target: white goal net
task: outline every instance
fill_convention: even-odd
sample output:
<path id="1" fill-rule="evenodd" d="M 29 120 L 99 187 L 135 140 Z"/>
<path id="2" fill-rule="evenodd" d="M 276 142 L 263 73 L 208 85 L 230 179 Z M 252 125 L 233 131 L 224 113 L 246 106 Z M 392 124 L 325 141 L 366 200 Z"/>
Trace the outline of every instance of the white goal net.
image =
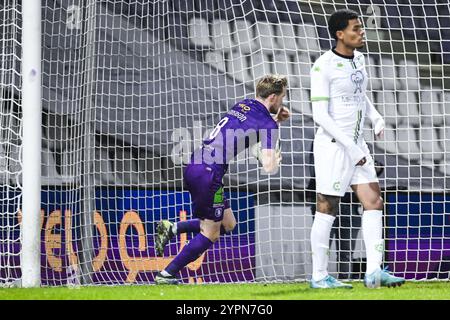
<path id="1" fill-rule="evenodd" d="M 20 98 L 21 94 L 20 85 L 21 49 L 21 27 L 19 23 L 21 16 L 21 7 L 18 1 L 9 1 L 0 5 L 0 57 L 0 178 L 0 286 L 13 284 L 20 276 L 20 265 L 19 261 L 20 251 L 20 225 L 18 219 L 21 202 L 21 174 L 22 170 L 21 151 L 21 119 Z"/>
<path id="2" fill-rule="evenodd" d="M 369 77 L 369 97 L 386 121 L 385 140 L 375 140 L 370 125 L 366 123 L 365 137 L 376 161 L 385 203 L 384 220 L 385 252 L 384 263 L 394 274 L 411 279 L 450 279 L 450 196 L 448 192 L 450 172 L 450 85 L 448 80 L 450 57 L 450 8 L 448 1 L 334 0 L 319 1 L 249 0 L 112 0 L 106 1 L 42 0 L 42 160 L 41 221 L 41 284 L 50 285 L 153 283 L 154 275 L 168 264 L 193 235 L 178 235 L 167 247 L 163 258 L 155 257 L 154 242 L 155 224 L 162 219 L 177 221 L 193 218 L 190 197 L 183 183 L 183 162 L 228 109 L 240 99 L 254 97 L 256 79 L 267 73 L 286 74 L 290 80 L 286 102 L 293 116 L 281 125 L 282 165 L 277 174 L 268 176 L 261 173 L 256 162 L 246 153 L 231 164 L 223 182 L 238 224 L 233 232 L 224 236 L 208 251 L 181 271 L 179 278 L 186 283 L 200 283 L 308 280 L 311 275 L 311 254 L 309 234 L 313 219 L 314 192 L 311 147 L 316 128 L 312 120 L 309 73 L 313 62 L 333 45 L 327 30 L 327 19 L 335 9 L 349 8 L 359 12 L 366 31 L 367 43 L 363 50 Z M 0 7 L 1 48 L 0 81 L 0 283 L 9 283 L 20 278 L 20 226 L 21 190 L 21 19 L 21 0 L 6 0 Z M 341 214 L 335 226 L 331 248 L 330 271 L 346 279 L 360 279 L 365 267 L 365 252 L 360 229 L 360 206 L 351 198 L 341 205 Z"/>

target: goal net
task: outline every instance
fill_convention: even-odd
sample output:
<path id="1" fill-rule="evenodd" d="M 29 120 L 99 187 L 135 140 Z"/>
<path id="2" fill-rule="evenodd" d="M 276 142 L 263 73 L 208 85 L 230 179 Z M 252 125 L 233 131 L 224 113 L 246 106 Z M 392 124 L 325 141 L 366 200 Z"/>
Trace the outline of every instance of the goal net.
<path id="1" fill-rule="evenodd" d="M 21 45 L 20 40 L 21 27 L 18 23 L 21 16 L 21 9 L 19 1 L 9 1 L 0 5 L 0 49 L 1 54 L 0 65 L 0 286 L 13 284 L 20 276 L 20 265 L 19 261 L 20 251 L 20 225 L 18 219 L 21 201 L 21 174 L 22 170 L 21 151 L 21 112 L 19 103 L 21 94 L 20 85 Z"/>
<path id="2" fill-rule="evenodd" d="M 364 52 L 369 80 L 368 95 L 387 123 L 383 141 L 375 139 L 369 123 L 365 123 L 365 137 L 376 161 L 385 204 L 384 217 L 385 252 L 384 263 L 396 275 L 412 279 L 450 279 L 450 261 L 449 179 L 450 173 L 450 95 L 448 77 L 450 58 L 450 7 L 446 1 L 336 0 L 332 1 L 142 0 L 104 1 L 42 0 L 42 108 L 41 273 L 41 284 L 50 285 L 153 283 L 154 275 L 166 266 L 191 238 L 192 234 L 177 235 L 167 247 L 163 258 L 155 257 L 154 240 L 156 222 L 165 219 L 175 222 L 193 218 L 190 197 L 183 183 L 182 165 L 228 109 L 241 98 L 254 97 L 256 79 L 267 73 L 286 74 L 290 80 L 286 102 L 292 113 L 291 118 L 281 125 L 280 133 L 283 159 L 280 170 L 274 175 L 264 175 L 250 153 L 242 153 L 230 166 L 224 182 L 237 222 L 236 230 L 224 236 L 209 250 L 181 271 L 179 277 L 185 283 L 198 283 L 308 280 L 311 275 L 310 229 L 312 225 L 315 199 L 312 168 L 312 142 L 316 128 L 312 119 L 309 72 L 313 62 L 333 45 L 327 30 L 327 18 L 336 9 L 349 8 L 359 12 L 366 31 L 367 43 Z M 0 148 L 0 282 L 9 283 L 20 278 L 20 242 L 21 200 L 21 89 L 20 85 L 21 37 L 20 0 L 7 0 L 0 8 L 1 43 L 0 96 L 1 141 Z M 365 253 L 361 232 L 361 208 L 352 197 L 340 206 L 341 214 L 334 227 L 330 255 L 330 272 L 343 278 L 361 279 L 365 266 Z"/>

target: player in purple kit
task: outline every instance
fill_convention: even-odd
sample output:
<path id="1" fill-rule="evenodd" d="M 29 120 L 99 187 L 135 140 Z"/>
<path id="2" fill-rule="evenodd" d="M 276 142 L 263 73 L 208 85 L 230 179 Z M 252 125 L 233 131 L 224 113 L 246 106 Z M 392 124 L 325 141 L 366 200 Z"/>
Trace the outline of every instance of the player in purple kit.
<path id="1" fill-rule="evenodd" d="M 165 246 L 174 235 L 187 232 L 193 232 L 197 234 L 172 261 L 167 267 L 155 276 L 155 284 L 177 284 L 176 274 L 189 263 L 195 260 L 216 242 L 222 234 L 233 231 L 236 221 L 228 201 L 224 196 L 222 179 L 227 171 L 229 162 L 238 154 L 245 149 L 253 146 L 258 143 L 258 151 L 256 156 L 261 163 L 265 172 L 272 173 L 277 171 L 281 158 L 280 151 L 277 145 L 279 123 L 287 119 L 290 115 L 289 110 L 281 105 L 286 94 L 287 82 L 286 77 L 278 75 L 266 75 L 259 80 L 256 86 L 256 99 L 246 99 L 235 104 L 219 122 L 211 133 L 208 138 L 203 141 L 202 147 L 193 152 L 190 163 L 184 168 L 184 180 L 193 202 L 193 215 L 196 219 L 175 223 L 164 220 L 158 223 L 155 246 L 157 256 L 162 256 Z"/>

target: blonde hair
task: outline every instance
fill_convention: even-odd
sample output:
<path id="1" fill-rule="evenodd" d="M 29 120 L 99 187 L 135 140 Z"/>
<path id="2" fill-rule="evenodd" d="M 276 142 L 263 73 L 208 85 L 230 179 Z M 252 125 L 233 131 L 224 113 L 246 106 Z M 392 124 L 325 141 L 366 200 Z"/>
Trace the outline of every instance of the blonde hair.
<path id="1" fill-rule="evenodd" d="M 256 97 L 260 97 L 265 99 L 272 94 L 280 95 L 283 91 L 283 89 L 287 87 L 287 77 L 282 75 L 274 74 L 268 74 L 259 79 L 256 86 Z"/>

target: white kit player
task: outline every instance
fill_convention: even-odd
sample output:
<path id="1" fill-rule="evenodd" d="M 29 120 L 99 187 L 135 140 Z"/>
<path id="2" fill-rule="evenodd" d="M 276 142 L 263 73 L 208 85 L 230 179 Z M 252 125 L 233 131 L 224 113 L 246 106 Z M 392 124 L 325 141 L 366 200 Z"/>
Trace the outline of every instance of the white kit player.
<path id="1" fill-rule="evenodd" d="M 351 186 L 364 208 L 362 219 L 362 231 L 366 249 L 367 267 L 364 281 L 365 287 L 395 286 L 403 284 L 405 280 L 389 273 L 381 268 L 384 249 L 384 243 L 382 235 L 382 218 L 383 202 L 373 160 L 362 134 L 365 117 L 370 119 L 376 135 L 381 138 L 384 128 L 384 121 L 365 94 L 368 80 L 363 54 L 355 50 L 364 47 L 364 31 L 357 12 L 345 9 L 333 13 L 328 22 L 329 33 L 336 41 L 336 46 L 319 57 L 311 69 L 311 97 L 314 121 L 320 126 L 314 138 L 314 157 L 317 188 L 317 207 L 311 233 L 313 271 L 310 288 L 353 288 L 350 284 L 342 283 L 327 273 L 330 233 L 335 217 L 338 212 L 340 199 Z"/>

